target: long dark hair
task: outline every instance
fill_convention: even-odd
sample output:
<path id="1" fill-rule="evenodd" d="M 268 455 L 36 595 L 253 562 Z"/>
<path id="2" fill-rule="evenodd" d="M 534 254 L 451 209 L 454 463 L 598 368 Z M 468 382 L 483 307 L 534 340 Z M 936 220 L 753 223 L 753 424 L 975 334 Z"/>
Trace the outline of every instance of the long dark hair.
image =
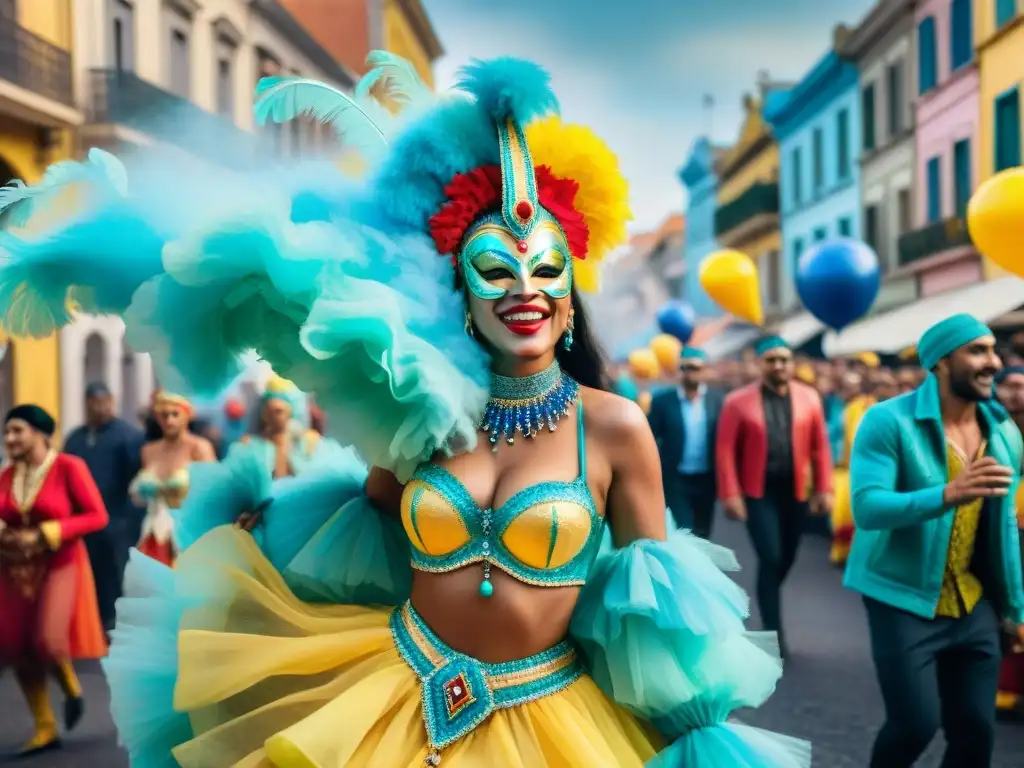
<path id="1" fill-rule="evenodd" d="M 606 357 L 593 331 L 584 303 L 573 287 L 571 297 L 574 316 L 573 343 L 567 351 L 561 341 L 556 345 L 556 357 L 563 371 L 582 385 L 601 390 L 609 390 L 609 384 Z"/>

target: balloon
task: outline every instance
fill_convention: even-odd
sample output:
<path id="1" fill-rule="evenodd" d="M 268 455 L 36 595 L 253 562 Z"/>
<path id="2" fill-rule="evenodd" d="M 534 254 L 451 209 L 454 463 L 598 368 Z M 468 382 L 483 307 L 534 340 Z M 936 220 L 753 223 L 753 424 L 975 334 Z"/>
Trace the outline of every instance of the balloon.
<path id="1" fill-rule="evenodd" d="M 635 350 L 629 354 L 628 361 L 629 366 L 634 376 L 639 379 L 652 379 L 658 377 L 661 372 L 661 367 L 653 351 L 646 348 Z"/>
<path id="2" fill-rule="evenodd" d="M 225 415 L 229 421 L 239 421 L 245 417 L 247 410 L 244 404 L 239 400 L 235 398 L 228 399 L 224 406 Z"/>
<path id="3" fill-rule="evenodd" d="M 700 285 L 709 296 L 726 311 L 738 317 L 757 325 L 763 324 L 764 319 L 757 268 L 748 255 L 735 250 L 722 250 L 710 254 L 701 262 L 699 275 Z"/>
<path id="4" fill-rule="evenodd" d="M 665 333 L 655 337 L 650 344 L 650 349 L 654 354 L 661 368 L 667 371 L 674 371 L 678 368 L 680 356 L 682 352 L 683 346 L 682 342 L 674 336 Z"/>
<path id="5" fill-rule="evenodd" d="M 795 279 L 798 294 L 805 308 L 824 324 L 838 331 L 860 318 L 870 309 L 880 289 L 881 277 L 878 258 L 874 251 L 863 242 L 847 238 L 838 238 L 820 244 L 803 254 L 798 261 Z"/>
<path id="6" fill-rule="evenodd" d="M 635 384 L 628 375 L 623 374 L 615 381 L 615 392 L 621 396 L 634 401 L 637 400 L 638 390 Z"/>
<path id="7" fill-rule="evenodd" d="M 1015 275 L 1024 276 L 1024 255 L 1021 251 L 1021 244 L 1024 240 L 1024 168 L 1017 167 L 1000 172 L 980 185 L 969 202 L 967 212 L 967 226 L 972 241 L 982 254 L 1001 268 Z"/>
<path id="8" fill-rule="evenodd" d="M 637 402 L 645 414 L 649 414 L 653 397 L 651 391 L 646 391 L 639 394 Z"/>
<path id="9" fill-rule="evenodd" d="M 672 336 L 683 344 L 688 343 L 694 331 L 696 320 L 695 312 L 690 304 L 680 301 L 669 301 L 657 312 L 657 321 L 659 329 L 665 334 Z"/>

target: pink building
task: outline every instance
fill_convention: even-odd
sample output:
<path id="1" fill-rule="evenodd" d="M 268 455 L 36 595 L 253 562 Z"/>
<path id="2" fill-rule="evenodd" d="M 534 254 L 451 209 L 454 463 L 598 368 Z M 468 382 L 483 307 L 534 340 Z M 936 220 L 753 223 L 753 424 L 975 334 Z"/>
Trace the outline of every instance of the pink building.
<path id="1" fill-rule="evenodd" d="M 917 276 L 921 297 L 979 282 L 982 278 L 981 261 L 968 236 L 964 219 L 966 204 L 977 181 L 979 170 L 978 128 L 980 119 L 979 74 L 974 54 L 971 27 L 971 3 L 963 0 L 924 0 L 915 11 L 918 64 L 917 100 L 915 105 L 916 127 L 916 192 L 914 229 L 901 237 L 899 243 L 900 270 Z"/>

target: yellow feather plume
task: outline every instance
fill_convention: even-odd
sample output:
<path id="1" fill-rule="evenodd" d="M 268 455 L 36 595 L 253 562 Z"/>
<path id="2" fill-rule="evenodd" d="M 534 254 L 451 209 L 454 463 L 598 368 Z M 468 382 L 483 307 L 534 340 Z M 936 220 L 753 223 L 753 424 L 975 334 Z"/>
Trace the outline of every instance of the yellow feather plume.
<path id="1" fill-rule="evenodd" d="M 588 255 L 584 260 L 574 260 L 574 281 L 581 290 L 593 293 L 599 288 L 599 262 L 627 239 L 626 223 L 633 218 L 628 203 L 628 185 L 620 170 L 617 158 L 604 142 L 586 127 L 563 123 L 558 117 L 550 117 L 530 123 L 525 129 L 527 141 L 535 166 L 547 165 L 556 176 L 575 180 L 579 186 L 575 201 L 576 208 L 583 216 L 589 231 Z"/>
<path id="2" fill-rule="evenodd" d="M 274 373 L 266 383 L 264 392 L 267 394 L 276 394 L 281 395 L 294 393 L 296 389 L 295 385 L 290 381 L 281 377 Z"/>

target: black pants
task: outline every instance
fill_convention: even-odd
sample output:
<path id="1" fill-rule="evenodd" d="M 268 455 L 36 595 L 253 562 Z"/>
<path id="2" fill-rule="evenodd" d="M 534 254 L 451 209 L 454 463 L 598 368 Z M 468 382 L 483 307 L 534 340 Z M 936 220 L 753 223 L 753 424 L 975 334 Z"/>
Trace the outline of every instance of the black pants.
<path id="1" fill-rule="evenodd" d="M 106 631 L 112 630 L 115 622 L 115 604 L 122 591 L 122 582 L 126 557 L 121 551 L 119 533 L 116 523 L 112 522 L 109 527 L 84 537 L 93 575 L 101 622 Z"/>
<path id="2" fill-rule="evenodd" d="M 709 539 L 712 531 L 716 501 L 715 475 L 711 472 L 696 474 L 674 474 L 671 479 L 672 490 L 668 501 L 677 525 L 681 528 L 690 529 L 698 537 Z"/>
<path id="3" fill-rule="evenodd" d="M 941 768 L 987 768 L 991 763 L 995 734 L 995 703 L 1001 654 L 998 618 L 992 605 L 986 600 L 980 601 L 972 613 L 962 618 L 924 619 L 865 597 L 875 668 L 885 705 L 886 720 L 875 741 L 870 768 L 910 768 L 925 750 L 941 725 L 948 745 Z"/>
<path id="4" fill-rule="evenodd" d="M 808 503 L 797 500 L 794 495 L 794 482 L 790 479 L 783 478 L 766 483 L 765 494 L 761 499 L 747 498 L 747 529 L 758 560 L 756 593 L 763 629 L 778 632 L 782 642 L 781 586 L 795 563 L 808 512 Z"/>

